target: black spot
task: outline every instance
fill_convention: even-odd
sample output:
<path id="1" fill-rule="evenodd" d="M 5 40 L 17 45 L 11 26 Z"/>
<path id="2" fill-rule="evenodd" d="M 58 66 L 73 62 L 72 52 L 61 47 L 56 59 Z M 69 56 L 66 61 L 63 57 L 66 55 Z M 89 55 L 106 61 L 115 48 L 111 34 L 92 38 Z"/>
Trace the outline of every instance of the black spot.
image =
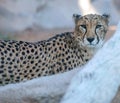
<path id="1" fill-rule="evenodd" d="M 60 67 L 59 70 L 62 71 L 62 67 Z"/>
<path id="2" fill-rule="evenodd" d="M 39 53 L 36 51 L 35 54 L 36 55 Z"/>
<path id="3" fill-rule="evenodd" d="M 8 56 L 7 60 L 10 61 L 11 60 Z"/>
<path id="4" fill-rule="evenodd" d="M 14 48 L 13 50 L 12 48 L 12 52 L 15 52 Z"/>
<path id="5" fill-rule="evenodd" d="M 17 68 L 16 64 L 14 67 L 15 68 Z"/>
<path id="6" fill-rule="evenodd" d="M 25 48 L 27 45 L 28 44 L 24 44 Z"/>
<path id="7" fill-rule="evenodd" d="M 29 45 L 29 48 L 32 48 L 32 45 Z"/>
<path id="8" fill-rule="evenodd" d="M 14 80 L 17 82 L 19 82 L 19 80 Z"/>
<path id="9" fill-rule="evenodd" d="M 16 56 L 18 56 L 18 53 L 16 53 Z"/>
<path id="10" fill-rule="evenodd" d="M 25 70 L 24 73 L 27 73 L 27 70 Z"/>
<path id="11" fill-rule="evenodd" d="M 16 79 L 20 79 L 19 75 L 18 77 L 17 75 Z"/>
<path id="12" fill-rule="evenodd" d="M 63 51 L 65 51 L 64 47 L 62 50 Z"/>
<path id="13" fill-rule="evenodd" d="M 22 73 L 19 73 L 19 75 L 22 75 Z"/>
<path id="14" fill-rule="evenodd" d="M 35 66 L 39 65 L 37 64 L 39 63 L 35 63 Z"/>
<path id="15" fill-rule="evenodd" d="M 46 54 L 47 54 L 46 50 L 45 53 Z"/>
<path id="16" fill-rule="evenodd" d="M 45 71 L 46 75 L 48 72 L 49 71 Z"/>
<path id="17" fill-rule="evenodd" d="M 50 49 L 52 48 L 48 48 L 48 51 L 52 50 Z"/>
<path id="18" fill-rule="evenodd" d="M 34 49 L 31 49 L 32 54 L 34 51 Z"/>
<path id="19" fill-rule="evenodd" d="M 74 68 L 75 67 L 78 65 L 74 64 Z"/>
<path id="20" fill-rule="evenodd" d="M 59 39 L 59 41 L 62 41 L 62 39 Z"/>
<path id="21" fill-rule="evenodd" d="M 7 77 L 7 75 L 6 74 L 2 74 L 2 77 Z"/>
<path id="22" fill-rule="evenodd" d="M 42 63 L 42 66 L 46 65 L 44 64 L 46 63 Z"/>
<path id="23" fill-rule="evenodd" d="M 53 43 L 53 46 L 55 46 L 55 43 Z"/>
<path id="24" fill-rule="evenodd" d="M 8 64 L 12 65 L 14 63 L 11 62 Z"/>
<path id="25" fill-rule="evenodd" d="M 65 43 L 64 47 L 67 48 L 67 45 Z"/>
<path id="26" fill-rule="evenodd" d="M 5 79 L 5 81 L 10 81 L 10 79 Z"/>
<path id="27" fill-rule="evenodd" d="M 23 41 L 19 41 L 20 45 L 21 44 L 25 43 Z"/>
<path id="28" fill-rule="evenodd" d="M 48 42 L 47 45 L 48 45 L 52 44 Z"/>
<path id="29" fill-rule="evenodd" d="M 4 48 L 4 46 L 2 45 L 0 45 L 1 48 Z"/>
<path id="30" fill-rule="evenodd" d="M 73 68 L 68 68 L 68 70 L 71 70 Z"/>
<path id="31" fill-rule="evenodd" d="M 17 72 L 20 72 L 22 70 L 18 69 Z"/>
<path id="32" fill-rule="evenodd" d="M 3 42 L 0 43 L 3 44 L 5 46 L 7 45 Z"/>
<path id="33" fill-rule="evenodd" d="M 31 56 L 28 56 L 28 59 L 31 59 Z"/>
<path id="34" fill-rule="evenodd" d="M 20 57 L 20 60 L 23 60 L 23 57 Z"/>
<path id="35" fill-rule="evenodd" d="M 42 51 L 42 48 L 39 48 L 40 51 Z"/>
<path id="36" fill-rule="evenodd" d="M 13 76 L 15 75 L 10 75 L 11 78 L 15 77 Z"/>
<path id="37" fill-rule="evenodd" d="M 63 62 L 66 60 L 62 59 L 62 63 Z"/>
<path id="38" fill-rule="evenodd" d="M 41 74 L 38 74 L 38 76 L 41 76 Z"/>
<path id="39" fill-rule="evenodd" d="M 59 41 L 58 43 L 57 41 L 57 45 L 60 45 Z"/>
<path id="40" fill-rule="evenodd" d="M 65 66 L 65 70 L 67 70 L 67 68 L 69 67 Z"/>
<path id="41" fill-rule="evenodd" d="M 4 65 L 1 65 L 0 68 L 4 68 Z"/>
<path id="42" fill-rule="evenodd" d="M 16 52 L 17 51 L 20 49 L 16 48 Z"/>
<path id="43" fill-rule="evenodd" d="M 13 73 L 13 71 L 12 70 L 8 70 L 9 73 Z"/>
<path id="44" fill-rule="evenodd" d="M 29 53 L 29 50 L 27 50 L 27 53 Z"/>
<path id="45" fill-rule="evenodd" d="M 23 64 L 26 64 L 26 61 L 23 61 Z"/>
<path id="46" fill-rule="evenodd" d="M 87 52 L 87 50 L 84 51 Z"/>
<path id="47" fill-rule="evenodd" d="M 2 57 L 4 54 L 2 51 L 1 53 Z"/>
<path id="48" fill-rule="evenodd" d="M 4 57 L 1 57 L 1 60 L 4 60 Z"/>
<path id="49" fill-rule="evenodd" d="M 32 69 L 35 69 L 35 66 L 33 66 Z"/>
<path id="50" fill-rule="evenodd" d="M 44 58 L 44 55 L 42 55 L 42 58 Z"/>
<path id="51" fill-rule="evenodd" d="M 68 54 L 67 50 L 65 53 L 66 54 Z"/>
<path id="52" fill-rule="evenodd" d="M 22 50 L 25 50 L 25 47 L 22 47 Z"/>
<path id="53" fill-rule="evenodd" d="M 25 52 L 22 52 L 22 55 L 25 55 Z"/>
<path id="54" fill-rule="evenodd" d="M 11 69 L 13 67 L 9 66 L 8 69 Z"/>
<path id="55" fill-rule="evenodd" d="M 58 72 L 59 72 L 59 69 L 55 70 Z"/>
<path id="56" fill-rule="evenodd" d="M 0 69 L 0 73 L 3 73 L 5 71 L 1 70 Z"/>
<path id="57" fill-rule="evenodd" d="M 44 68 L 40 69 L 43 71 L 46 69 Z"/>
<path id="58" fill-rule="evenodd" d="M 54 50 L 56 53 L 57 49 L 57 48 L 55 48 Z"/>
<path id="59" fill-rule="evenodd" d="M 56 42 L 54 39 L 53 42 Z"/>
<path id="60" fill-rule="evenodd" d="M 38 72 L 40 70 L 38 69 L 35 71 Z"/>
<path id="61" fill-rule="evenodd" d="M 19 63 L 19 60 L 17 60 L 17 63 Z"/>
<path id="62" fill-rule="evenodd" d="M 35 63 L 33 62 L 35 61 L 31 61 L 31 64 Z"/>
<path id="63" fill-rule="evenodd" d="M 2 59 L 1 64 L 4 64 L 4 61 Z"/>
<path id="64" fill-rule="evenodd" d="M 28 75 L 23 76 L 26 78 L 27 76 Z"/>
<path id="65" fill-rule="evenodd" d="M 71 61 L 67 62 L 70 64 L 71 64 Z"/>
<path id="66" fill-rule="evenodd" d="M 28 68 L 30 68 L 30 66 L 25 67 Z"/>
<path id="67" fill-rule="evenodd" d="M 12 53 L 10 53 L 9 56 L 12 56 Z"/>
<path id="68" fill-rule="evenodd" d="M 4 53 L 7 54 L 7 50 L 5 50 Z"/>
<path id="69" fill-rule="evenodd" d="M 40 57 L 38 56 L 34 59 L 38 59 Z"/>
<path id="70" fill-rule="evenodd" d="M 31 74 L 32 77 L 34 77 L 34 74 Z"/>
<path id="71" fill-rule="evenodd" d="M 32 71 L 33 70 L 29 70 L 30 74 Z"/>
<path id="72" fill-rule="evenodd" d="M 7 48 L 8 51 L 10 51 L 10 48 Z"/>
<path id="73" fill-rule="evenodd" d="M 40 60 L 37 62 L 40 63 L 42 61 Z"/>

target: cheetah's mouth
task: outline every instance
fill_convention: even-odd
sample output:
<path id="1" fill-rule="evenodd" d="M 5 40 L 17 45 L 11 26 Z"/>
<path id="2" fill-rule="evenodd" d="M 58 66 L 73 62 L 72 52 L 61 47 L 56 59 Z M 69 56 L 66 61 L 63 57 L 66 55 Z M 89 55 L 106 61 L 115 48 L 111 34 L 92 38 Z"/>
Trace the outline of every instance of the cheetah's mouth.
<path id="1" fill-rule="evenodd" d="M 88 47 L 93 48 L 99 48 L 103 46 L 104 41 L 100 41 L 95 44 L 91 43 L 87 44 L 84 44 Z"/>

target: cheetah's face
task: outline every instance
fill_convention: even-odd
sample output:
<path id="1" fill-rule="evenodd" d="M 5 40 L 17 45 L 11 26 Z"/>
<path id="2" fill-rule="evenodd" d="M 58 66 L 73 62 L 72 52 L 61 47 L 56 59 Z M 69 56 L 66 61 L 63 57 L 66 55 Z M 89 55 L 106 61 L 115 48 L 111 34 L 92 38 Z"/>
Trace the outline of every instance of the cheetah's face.
<path id="1" fill-rule="evenodd" d="M 103 14 L 104 15 L 90 14 L 83 16 L 78 15 L 74 14 L 73 16 L 75 21 L 75 34 L 74 32 L 75 39 L 80 43 L 78 44 L 82 44 L 82 46 L 92 47 L 96 47 L 98 48 L 102 46 L 103 44 L 103 42 L 105 37 L 106 31 L 107 33 L 109 15 Z"/>

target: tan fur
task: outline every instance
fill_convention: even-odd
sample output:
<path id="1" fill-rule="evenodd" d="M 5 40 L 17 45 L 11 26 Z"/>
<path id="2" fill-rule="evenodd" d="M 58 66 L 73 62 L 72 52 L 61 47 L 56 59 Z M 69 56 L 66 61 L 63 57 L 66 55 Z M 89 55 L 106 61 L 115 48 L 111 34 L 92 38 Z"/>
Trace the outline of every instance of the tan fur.
<path id="1" fill-rule="evenodd" d="M 7 40 L 9 41 L 1 40 L 0 43 L 0 84 L 3 85 L 11 83 L 14 83 L 27 80 L 42 76 L 51 75 L 68 71 L 78 66 L 81 66 L 85 64 L 93 56 L 98 48 L 102 47 L 105 35 L 107 31 L 108 23 L 108 18 L 110 18 L 106 15 L 96 15 L 90 14 L 88 15 L 83 16 L 77 15 L 73 15 L 75 22 L 75 28 L 74 32 L 68 32 L 60 34 L 58 34 L 50 39 L 34 43 L 27 42 L 21 41 Z"/>

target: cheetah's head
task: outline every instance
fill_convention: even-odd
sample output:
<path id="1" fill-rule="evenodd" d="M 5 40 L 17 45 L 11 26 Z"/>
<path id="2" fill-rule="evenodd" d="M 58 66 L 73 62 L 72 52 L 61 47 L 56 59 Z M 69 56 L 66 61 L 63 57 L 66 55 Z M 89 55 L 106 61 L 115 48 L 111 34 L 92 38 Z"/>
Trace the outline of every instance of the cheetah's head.
<path id="1" fill-rule="evenodd" d="M 105 14 L 101 15 L 94 14 L 90 14 L 83 16 L 77 14 L 73 14 L 74 22 L 75 20 L 75 25 L 74 38 L 77 40 L 78 44 L 79 44 L 86 47 L 86 46 L 92 48 L 96 47 L 98 48 L 102 46 L 104 41 L 105 35 L 107 31 L 108 27 L 109 19 L 109 15 Z"/>

